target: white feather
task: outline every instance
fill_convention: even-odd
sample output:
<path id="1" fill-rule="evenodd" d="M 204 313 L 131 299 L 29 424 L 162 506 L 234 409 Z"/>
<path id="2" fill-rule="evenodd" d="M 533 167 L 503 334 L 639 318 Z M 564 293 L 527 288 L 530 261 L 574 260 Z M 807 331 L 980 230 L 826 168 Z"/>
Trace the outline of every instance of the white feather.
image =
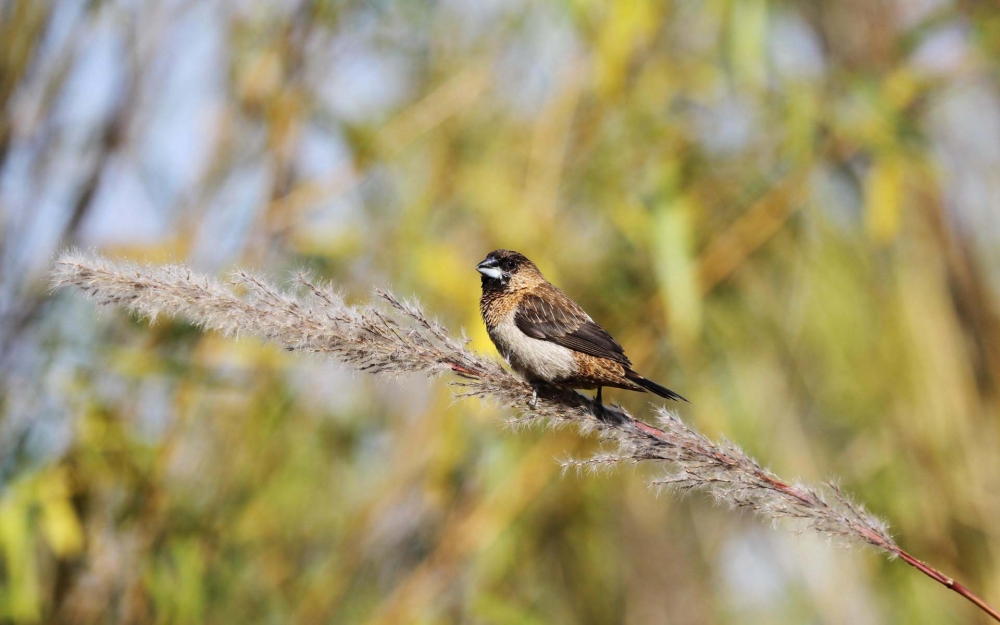
<path id="1" fill-rule="evenodd" d="M 514 313 L 512 312 L 501 320 L 489 333 L 501 354 L 512 368 L 523 377 L 551 382 L 571 376 L 576 371 L 576 364 L 572 350 L 554 343 L 529 337 L 520 330 L 514 321 Z"/>

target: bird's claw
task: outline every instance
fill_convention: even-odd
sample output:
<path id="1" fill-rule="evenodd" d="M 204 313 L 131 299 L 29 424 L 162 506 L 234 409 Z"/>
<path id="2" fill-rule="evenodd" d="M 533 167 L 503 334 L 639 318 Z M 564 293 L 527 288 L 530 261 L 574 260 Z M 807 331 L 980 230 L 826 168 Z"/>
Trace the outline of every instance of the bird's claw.
<path id="1" fill-rule="evenodd" d="M 537 407 L 537 389 L 533 388 L 532 398 L 528 403 L 528 407 L 533 410 Z"/>
<path id="2" fill-rule="evenodd" d="M 606 416 L 608 415 L 608 411 L 603 403 L 595 402 L 592 405 L 592 409 L 591 411 L 595 418 L 602 421 L 606 420 Z"/>

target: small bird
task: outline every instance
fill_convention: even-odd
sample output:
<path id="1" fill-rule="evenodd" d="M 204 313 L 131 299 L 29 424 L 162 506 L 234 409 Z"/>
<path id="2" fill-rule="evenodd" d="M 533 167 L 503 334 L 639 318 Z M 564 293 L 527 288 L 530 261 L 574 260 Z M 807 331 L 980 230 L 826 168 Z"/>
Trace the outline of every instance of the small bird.
<path id="1" fill-rule="evenodd" d="M 482 292 L 480 310 L 490 338 L 509 365 L 535 388 L 531 404 L 535 405 L 538 384 L 577 389 L 597 389 L 595 401 L 599 410 L 603 406 L 601 393 L 604 386 L 620 388 L 641 392 L 648 391 L 667 399 L 688 401 L 681 396 L 633 371 L 621 345 L 576 303 L 546 279 L 532 261 L 516 251 L 501 249 L 490 252 L 476 268 L 481 274 Z"/>

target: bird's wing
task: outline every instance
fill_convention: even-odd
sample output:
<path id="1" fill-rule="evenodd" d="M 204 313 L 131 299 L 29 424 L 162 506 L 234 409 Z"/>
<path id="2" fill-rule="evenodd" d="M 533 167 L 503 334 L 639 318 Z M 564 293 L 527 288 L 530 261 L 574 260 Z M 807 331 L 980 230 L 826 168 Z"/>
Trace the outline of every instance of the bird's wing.
<path id="1" fill-rule="evenodd" d="M 537 339 L 549 341 L 586 354 L 615 361 L 627 367 L 631 366 L 631 362 L 625 355 L 622 347 L 610 334 L 597 324 L 571 299 L 552 285 L 547 284 L 538 291 L 524 296 L 519 305 L 514 320 L 517 327 L 528 336 Z"/>

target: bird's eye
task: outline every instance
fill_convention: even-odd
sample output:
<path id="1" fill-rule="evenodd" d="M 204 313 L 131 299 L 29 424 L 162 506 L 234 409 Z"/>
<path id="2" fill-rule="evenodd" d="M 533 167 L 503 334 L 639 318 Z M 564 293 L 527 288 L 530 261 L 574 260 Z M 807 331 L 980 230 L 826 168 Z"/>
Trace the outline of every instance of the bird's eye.
<path id="1" fill-rule="evenodd" d="M 505 259 L 501 261 L 501 267 L 506 271 L 511 271 L 514 267 L 514 262 L 510 259 Z"/>

